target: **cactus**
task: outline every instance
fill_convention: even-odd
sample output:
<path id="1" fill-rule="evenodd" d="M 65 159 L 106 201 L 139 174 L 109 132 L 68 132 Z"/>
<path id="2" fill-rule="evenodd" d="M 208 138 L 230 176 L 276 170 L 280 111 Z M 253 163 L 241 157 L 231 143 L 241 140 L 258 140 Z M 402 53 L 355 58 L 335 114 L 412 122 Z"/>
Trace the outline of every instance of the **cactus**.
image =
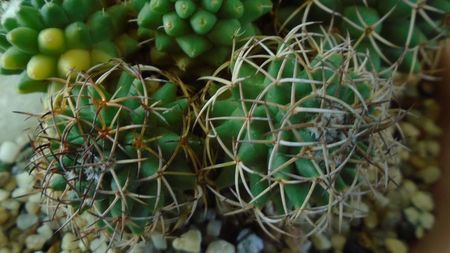
<path id="1" fill-rule="evenodd" d="M 383 68 L 388 68 L 393 65 L 399 72 L 416 74 L 423 71 L 425 65 L 432 65 L 433 61 L 426 54 L 438 47 L 437 41 L 444 38 L 448 37 L 449 33 L 448 17 L 450 13 L 450 2 L 446 0 L 429 0 L 425 1 L 407 0 L 386 0 L 374 1 L 358 0 L 354 1 L 346 0 L 317 0 L 313 1 L 301 1 L 301 3 L 282 3 L 278 11 L 278 20 L 281 30 L 306 21 L 316 21 L 337 31 L 343 35 L 348 34 L 357 50 L 363 52 L 369 52 L 372 61 L 383 62 Z"/>
<path id="2" fill-rule="evenodd" d="M 387 130 L 397 119 L 389 112 L 389 102 L 392 97 L 392 84 L 390 79 L 384 80 L 375 72 L 371 72 L 370 60 L 352 48 L 348 40 L 319 34 L 301 33 L 305 25 L 299 25 L 283 38 L 273 36 L 249 41 L 233 55 L 232 63 L 225 69 L 230 71 L 231 78 L 223 78 L 229 74 L 219 71 L 217 76 L 209 77 L 209 92 L 202 111 L 208 127 L 207 151 L 211 165 L 204 169 L 213 184 L 209 187 L 217 196 L 218 204 L 226 214 L 232 214 L 251 211 L 264 229 L 272 228 L 280 231 L 278 225 L 303 223 L 302 228 L 317 227 L 306 232 L 312 233 L 328 225 L 326 218 L 333 214 L 342 217 L 355 215 L 354 203 L 373 187 L 380 187 L 387 178 L 385 173 L 392 159 L 390 150 L 396 147 L 391 132 Z"/>
<path id="3" fill-rule="evenodd" d="M 152 51 L 153 58 L 157 58 L 159 63 L 161 57 L 174 58 L 179 62 L 195 62 L 206 63 L 215 67 L 226 61 L 230 54 L 235 39 L 249 37 L 258 33 L 258 29 L 253 22 L 272 10 L 272 0 L 266 0 L 255 1 L 249 0 L 231 0 L 205 1 L 185 0 L 171 1 L 149 0 L 142 7 L 137 18 L 139 28 L 145 34 L 154 38 L 154 46 L 156 50 Z M 183 63 L 178 63 L 178 67 L 185 71 Z"/>
<path id="4" fill-rule="evenodd" d="M 187 97 L 179 92 L 180 88 L 176 83 L 168 80 L 160 70 L 150 66 L 130 66 L 118 60 L 105 64 L 101 64 L 78 76 L 75 81 L 69 81 L 53 98 L 49 110 L 40 117 L 40 125 L 38 129 L 36 139 L 39 144 L 34 156 L 35 174 L 41 178 L 42 192 L 46 198 L 43 202 L 59 210 L 67 208 L 67 223 L 86 211 L 96 217 L 96 226 L 91 226 L 94 231 L 103 229 L 111 235 L 119 235 L 125 238 L 145 235 L 145 229 L 169 231 L 173 228 L 184 224 L 189 218 L 201 196 L 197 181 L 199 161 L 195 155 L 201 152 L 202 141 L 190 131 L 190 110 Z"/>
<path id="5" fill-rule="evenodd" d="M 128 14 L 131 10 L 130 5 L 123 3 L 113 4 L 98 0 L 30 1 L 23 0 L 14 2 L 6 6 L 1 18 L 0 39 L 1 43 L 0 50 L 4 53 L 0 62 L 2 74 L 16 74 L 21 73 L 22 77 L 19 83 L 19 91 L 24 93 L 40 91 L 45 91 L 52 77 L 74 77 L 72 73 L 79 71 L 85 71 L 92 66 L 109 60 L 115 57 L 125 57 L 138 49 L 138 41 L 127 33 Z"/>

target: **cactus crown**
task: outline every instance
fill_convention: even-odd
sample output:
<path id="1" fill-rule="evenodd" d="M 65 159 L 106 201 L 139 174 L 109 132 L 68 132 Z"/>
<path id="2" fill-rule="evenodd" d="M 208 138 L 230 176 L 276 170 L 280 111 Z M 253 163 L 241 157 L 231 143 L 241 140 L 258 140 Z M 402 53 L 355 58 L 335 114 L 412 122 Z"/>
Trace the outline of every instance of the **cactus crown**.
<path id="1" fill-rule="evenodd" d="M 55 96 L 52 108 L 40 118 L 41 126 L 36 137 L 41 144 L 35 155 L 36 167 L 41 172 L 44 191 L 54 205 L 67 207 L 69 219 L 86 211 L 96 216 L 97 224 L 94 229 L 105 228 L 114 234 L 142 235 L 145 229 L 168 230 L 171 224 L 181 224 L 189 218 L 201 193 L 197 188 L 196 174 L 199 166 L 196 156 L 202 144 L 190 131 L 190 116 L 187 98 L 181 98 L 176 83 L 167 80 L 158 69 L 150 66 L 128 66 L 120 61 L 94 67 L 85 74 L 80 74 L 75 82 L 70 82 Z"/>
<path id="2" fill-rule="evenodd" d="M 392 86 L 390 82 L 367 70 L 370 63 L 367 57 L 356 52 L 347 41 L 321 34 L 302 32 L 302 25 L 293 29 L 285 38 L 269 37 L 251 40 L 241 49 L 236 52 L 230 65 L 231 77 L 227 79 L 216 76 L 210 78 L 211 94 L 203 109 L 209 131 L 209 156 L 213 165 L 205 169 L 216 182 L 211 188 L 220 199 L 225 199 L 220 204 L 229 214 L 252 210 L 261 225 L 275 228 L 276 224 L 304 222 L 316 227 L 326 226 L 325 218 L 335 213 L 341 217 L 354 215 L 354 204 L 368 189 L 381 185 L 387 177 L 385 173 L 391 159 L 388 151 L 394 142 L 390 132 L 386 130 L 396 120 L 389 114 L 389 104 L 392 94 Z"/>

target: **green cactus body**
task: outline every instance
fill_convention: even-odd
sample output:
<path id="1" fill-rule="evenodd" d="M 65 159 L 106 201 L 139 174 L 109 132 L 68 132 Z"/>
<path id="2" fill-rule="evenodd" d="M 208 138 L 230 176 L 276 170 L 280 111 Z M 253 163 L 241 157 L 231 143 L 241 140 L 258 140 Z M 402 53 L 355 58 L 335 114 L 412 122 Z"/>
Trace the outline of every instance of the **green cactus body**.
<path id="1" fill-rule="evenodd" d="M 382 98 L 374 94 L 388 93 L 392 86 L 372 71 L 366 55 L 355 50 L 346 42 L 339 43 L 327 36 L 298 34 L 302 28 L 298 27 L 284 38 L 274 37 L 250 41 L 235 53 L 235 57 L 230 65 L 231 78 L 219 82 L 235 84 L 220 88 L 212 92 L 203 109 L 211 138 L 209 149 L 217 152 L 218 159 L 210 175 L 217 182 L 216 189 L 222 205 L 245 210 L 257 210 L 253 214 L 282 221 L 286 218 L 300 223 L 306 215 L 312 219 L 338 211 L 336 207 L 354 193 L 359 194 L 376 182 L 363 179 L 365 171 L 373 169 L 371 163 L 383 164 L 384 154 L 388 146 L 378 144 L 379 138 L 370 132 L 377 131 L 389 144 L 394 141 L 386 127 L 393 123 L 388 114 L 389 104 L 372 104 Z M 375 127 L 374 122 L 386 122 L 383 128 Z M 315 52 L 310 54 L 297 53 L 302 51 Z M 211 81 L 221 79 L 221 73 Z M 380 178 L 387 176 L 381 172 Z M 362 146 L 370 147 L 363 150 Z"/>
<path id="2" fill-rule="evenodd" d="M 11 70 L 17 71 L 22 70 L 28 73 L 42 73 L 28 77 L 33 80 L 50 83 L 49 78 L 55 77 L 68 78 L 73 78 L 72 72 L 83 71 L 96 64 L 105 62 L 115 57 L 125 57 L 135 52 L 139 47 L 136 36 L 126 34 L 128 25 L 128 13 L 132 11 L 128 3 L 117 3 L 95 0 L 34 1 L 34 4 L 24 0 L 12 2 L 2 15 L 0 30 L 5 34 L 1 39 L 1 52 L 8 52 L 0 67 L 6 70 L 3 74 L 15 74 Z M 86 50 L 81 54 L 74 54 L 72 50 Z M 23 62 L 25 58 L 34 59 L 33 63 Z M 99 46 L 109 42 L 108 46 L 104 48 Z M 80 56 L 86 62 L 80 63 Z M 78 64 L 68 64 L 67 62 L 78 62 Z M 36 59 L 40 59 L 40 64 L 36 64 Z M 26 89 L 32 93 L 34 89 Z M 40 86 L 35 90 L 42 90 Z M 23 52 L 18 54 L 17 49 Z M 111 47 L 117 48 L 113 51 Z M 41 79 L 45 76 L 45 80 Z"/>
<path id="3" fill-rule="evenodd" d="M 195 67 L 200 67 L 205 63 L 216 67 L 223 63 L 230 55 L 233 42 L 239 42 L 239 39 L 249 37 L 254 35 L 259 31 L 251 24 L 259 18 L 272 10 L 272 0 L 259 1 L 245 0 L 214 0 L 196 1 L 190 0 L 166 1 L 149 0 L 142 8 L 138 14 L 137 21 L 139 27 L 155 31 L 155 45 L 158 51 L 172 54 L 172 61 L 176 63 L 178 59 L 187 56 L 194 59 Z M 221 48 L 218 54 L 219 59 L 215 59 L 215 50 L 209 50 L 217 47 Z"/>
<path id="4" fill-rule="evenodd" d="M 132 66 L 116 61 L 108 64 L 99 65 L 87 71 L 86 75 L 77 75 L 77 79 L 55 94 L 55 103 L 47 117 L 42 117 L 40 122 L 48 127 L 36 137 L 48 146 L 47 151 L 37 150 L 35 155 L 48 164 L 48 170 L 41 171 L 46 174 L 43 183 L 44 191 L 54 191 L 63 192 L 60 205 L 67 205 L 80 213 L 87 211 L 94 213 L 99 217 L 97 228 L 104 227 L 108 232 L 134 236 L 142 236 L 148 226 L 170 229 L 175 217 L 188 216 L 198 200 L 196 151 L 202 144 L 189 130 L 189 107 L 185 98 L 180 97 L 178 84 L 163 80 L 160 70 L 149 66 Z"/>
<path id="5" fill-rule="evenodd" d="M 397 71 L 412 74 L 416 74 L 422 71 L 425 66 L 414 64 L 423 58 L 429 60 L 432 51 L 439 40 L 447 38 L 449 34 L 449 25 L 445 20 L 450 14 L 450 3 L 446 0 L 413 1 L 405 0 L 389 0 L 371 1 L 361 0 L 353 1 L 345 0 L 339 1 L 321 0 L 315 1 L 288 2 L 280 4 L 276 16 L 281 31 L 307 21 L 319 22 L 326 29 L 330 31 L 337 31 L 343 36 L 349 36 L 359 51 L 364 51 L 370 54 L 370 58 L 380 57 L 382 66 L 387 69 L 395 63 Z M 412 50 L 421 53 L 415 53 L 412 60 L 407 60 L 411 57 L 405 57 L 403 62 L 392 56 L 392 52 L 399 49 L 403 51 L 395 55 L 406 54 Z M 428 60 L 426 64 L 433 64 Z"/>

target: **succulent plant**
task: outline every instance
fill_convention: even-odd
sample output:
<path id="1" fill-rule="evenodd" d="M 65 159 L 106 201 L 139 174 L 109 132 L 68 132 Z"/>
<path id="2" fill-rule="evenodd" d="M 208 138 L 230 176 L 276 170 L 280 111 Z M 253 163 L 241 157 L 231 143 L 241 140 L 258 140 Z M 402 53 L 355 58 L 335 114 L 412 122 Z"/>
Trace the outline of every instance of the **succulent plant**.
<path id="1" fill-rule="evenodd" d="M 227 215 L 248 211 L 253 214 L 264 229 L 271 228 L 279 230 L 278 225 L 303 223 L 303 229 L 311 226 L 320 229 L 328 225 L 326 217 L 336 215 L 341 218 L 354 215 L 357 211 L 354 204 L 373 187 L 380 187 L 388 179 L 386 175 L 396 145 L 389 128 L 398 118 L 389 111 L 389 102 L 392 98 L 392 79 L 382 79 L 373 69 L 368 58 L 354 50 L 350 45 L 350 41 L 323 34 L 302 32 L 305 24 L 295 28 L 284 38 L 273 36 L 250 40 L 233 55 L 232 62 L 215 76 L 206 79 L 210 80 L 207 98 L 201 113 L 205 118 L 208 127 L 207 150 L 211 166 L 204 168 L 211 183 L 210 188 L 217 196 L 218 204 Z M 318 230 L 312 228 L 310 234 Z"/>
<path id="2" fill-rule="evenodd" d="M 258 33 L 258 29 L 253 22 L 272 10 L 272 0 L 261 0 L 257 1 L 249 0 L 181 0 L 174 1 L 158 0 L 150 0 L 141 4 L 141 9 L 137 18 L 139 28 L 145 36 L 154 38 L 154 48 L 151 53 L 155 63 L 160 63 L 162 58 L 176 58 L 177 63 L 181 69 L 189 62 L 200 62 L 218 66 L 225 62 L 230 55 L 235 39 L 252 36 Z"/>
<path id="3" fill-rule="evenodd" d="M 130 9 L 128 4 L 120 3 L 114 4 L 99 0 L 23 1 L 13 1 L 5 6 L 4 11 L 1 16 L 0 41 L 0 50 L 3 54 L 0 62 L 2 74 L 21 74 L 21 79 L 18 90 L 24 93 L 39 91 L 46 91 L 50 77 L 64 77 L 69 76 L 78 71 L 85 71 L 92 66 L 115 57 L 124 57 L 135 51 L 138 47 L 138 42 L 126 31 Z"/>
<path id="4" fill-rule="evenodd" d="M 68 222 L 84 212 L 88 212 L 96 217 L 96 225 L 91 227 L 94 231 L 103 228 L 111 235 L 119 235 L 124 238 L 145 235 L 146 229 L 167 231 L 185 223 L 189 218 L 202 194 L 197 185 L 199 164 L 197 154 L 201 153 L 202 141 L 190 131 L 190 107 L 187 94 L 182 93 L 179 85 L 172 81 L 159 70 L 150 66 L 130 66 L 118 60 L 106 64 L 102 64 L 88 70 L 86 74 L 78 75 L 76 80 L 67 82 L 65 86 L 53 96 L 51 107 L 41 117 L 36 139 L 38 143 L 34 157 L 35 173 L 41 177 L 42 193 L 46 198 L 44 202 L 56 209 L 65 209 Z"/>
<path id="5" fill-rule="evenodd" d="M 381 65 L 386 69 L 394 65 L 400 72 L 409 73 L 418 73 L 423 70 L 424 64 L 432 65 L 433 61 L 428 56 L 429 50 L 438 48 L 437 41 L 449 36 L 448 18 L 450 14 L 450 0 L 427 0 L 423 1 L 411 0 L 382 0 L 378 1 L 366 0 L 316 0 L 314 1 L 300 1 L 300 3 L 292 1 L 285 1 L 281 4 L 277 15 L 281 28 L 291 27 L 306 21 L 316 21 L 332 30 L 336 30 L 343 35 L 348 35 L 352 40 L 356 50 L 363 52 L 369 52 L 373 62 L 377 62 L 378 70 L 382 70 Z"/>

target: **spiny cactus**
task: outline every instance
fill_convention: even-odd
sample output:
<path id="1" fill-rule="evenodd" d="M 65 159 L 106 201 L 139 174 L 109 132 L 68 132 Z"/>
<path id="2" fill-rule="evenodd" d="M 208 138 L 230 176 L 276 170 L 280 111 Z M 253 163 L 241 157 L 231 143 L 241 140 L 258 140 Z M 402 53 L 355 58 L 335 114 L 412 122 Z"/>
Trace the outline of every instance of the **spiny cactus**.
<path id="1" fill-rule="evenodd" d="M 124 57 L 135 51 L 138 47 L 138 42 L 131 35 L 127 34 L 128 14 L 131 6 L 122 3 L 114 4 L 99 0 L 30 1 L 14 1 L 6 6 L 4 12 L 1 16 L 0 41 L 0 50 L 3 54 L 1 58 L 1 74 L 16 74 L 21 73 L 21 79 L 19 83 L 19 91 L 24 93 L 38 91 L 45 91 L 50 77 L 64 77 L 78 71 L 85 71 L 94 65 L 108 60 L 115 57 Z"/>
<path id="2" fill-rule="evenodd" d="M 271 37 L 250 40 L 235 53 L 229 68 L 223 68 L 216 76 L 208 78 L 210 85 L 208 98 L 202 110 L 208 129 L 207 150 L 211 166 L 204 169 L 212 183 L 210 188 L 216 195 L 219 204 L 227 215 L 250 211 L 263 227 L 277 229 L 277 225 L 293 223 L 303 223 L 303 229 L 312 226 L 321 229 L 327 225 L 327 217 L 337 214 L 340 218 L 356 214 L 354 203 L 373 187 L 380 187 L 387 178 L 386 174 L 395 145 L 391 133 L 387 129 L 397 118 L 389 113 L 389 102 L 392 98 L 392 81 L 381 79 L 376 72 L 371 72 L 369 59 L 355 51 L 346 40 L 318 34 L 304 33 L 302 25 L 293 29 L 285 38 Z M 229 70 L 231 78 L 223 78 L 225 70 Z"/>
<path id="3" fill-rule="evenodd" d="M 306 21 L 318 21 L 322 25 L 338 32 L 351 38 L 356 49 L 362 52 L 369 52 L 373 62 L 377 62 L 376 66 L 390 67 L 394 62 L 400 72 L 409 73 L 418 73 L 423 70 L 423 64 L 430 65 L 434 62 L 428 57 L 427 51 L 438 48 L 437 40 L 448 37 L 449 29 L 450 1 L 446 0 L 380 0 L 376 1 L 358 0 L 309 0 L 299 2 L 285 1 L 281 4 L 277 15 L 281 29 L 299 24 Z"/>
<path id="4" fill-rule="evenodd" d="M 234 39 L 252 36 L 258 33 L 258 29 L 253 22 L 272 10 L 272 0 L 266 0 L 180 0 L 174 1 L 160 0 L 149 0 L 142 4 L 137 20 L 140 29 L 148 37 L 154 38 L 155 45 L 152 53 L 155 63 L 162 61 L 162 58 L 176 58 L 181 68 L 189 62 L 195 62 L 191 58 L 214 66 L 218 66 L 227 60 L 230 55 Z"/>
<path id="5" fill-rule="evenodd" d="M 68 222 L 84 212 L 88 212 L 96 217 L 96 225 L 90 228 L 95 231 L 104 228 L 112 234 L 126 238 L 144 235 L 146 230 L 160 230 L 164 233 L 188 220 L 201 196 L 202 192 L 197 185 L 197 172 L 199 168 L 199 161 L 195 155 L 201 153 L 202 141 L 190 132 L 190 111 L 187 94 L 181 94 L 178 85 L 168 79 L 156 68 L 149 66 L 129 66 L 117 60 L 111 63 L 96 66 L 83 75 L 79 75 L 75 81 L 66 83 L 65 87 L 54 95 L 51 108 L 40 117 L 40 126 L 37 133 L 38 146 L 34 158 L 34 173 L 41 178 L 42 191 L 46 198 L 43 202 L 60 211 L 65 210 Z"/>

